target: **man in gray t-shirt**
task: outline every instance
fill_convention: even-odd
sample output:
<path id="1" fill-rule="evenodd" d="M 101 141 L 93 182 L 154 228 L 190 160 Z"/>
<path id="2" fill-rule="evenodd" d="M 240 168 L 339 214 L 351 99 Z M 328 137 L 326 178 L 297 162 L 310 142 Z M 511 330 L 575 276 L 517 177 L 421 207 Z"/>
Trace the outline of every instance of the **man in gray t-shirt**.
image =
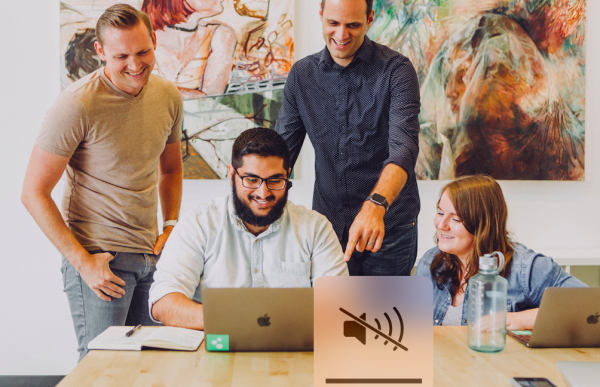
<path id="1" fill-rule="evenodd" d="M 154 325 L 147 310 L 148 293 L 158 257 L 179 215 L 182 184 L 182 168 L 180 143 L 183 108 L 181 96 L 176 87 L 166 80 L 151 74 L 154 64 L 155 35 L 147 15 L 127 5 L 119 4 L 107 9 L 98 21 L 96 49 L 100 57 L 107 65 L 66 88 L 47 113 L 33 150 L 25 178 L 22 201 L 44 233 L 63 255 L 62 269 L 64 288 L 68 298 L 79 345 L 80 359 L 87 353 L 87 343 L 111 325 Z M 62 202 L 62 216 L 50 195 L 66 168 L 66 182 Z M 157 222 L 158 196 L 160 197 L 164 223 L 160 237 Z"/>

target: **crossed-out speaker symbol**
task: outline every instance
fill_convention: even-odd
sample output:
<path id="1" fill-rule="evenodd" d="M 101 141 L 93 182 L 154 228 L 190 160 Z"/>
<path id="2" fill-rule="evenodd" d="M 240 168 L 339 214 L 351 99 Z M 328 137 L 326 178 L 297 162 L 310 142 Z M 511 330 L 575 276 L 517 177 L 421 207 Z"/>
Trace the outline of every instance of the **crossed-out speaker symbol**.
<path id="1" fill-rule="evenodd" d="M 364 345 L 366 345 L 366 329 L 368 328 L 376 334 L 375 339 L 381 337 L 385 339 L 384 346 L 391 342 L 394 344 L 393 350 L 396 351 L 398 347 L 406 351 L 409 349 L 401 344 L 404 332 L 404 325 L 401 315 L 396 307 L 392 307 L 399 320 L 400 326 L 400 331 L 399 338 L 396 340 L 392 338 L 393 328 L 391 319 L 387 313 L 383 313 L 388 323 L 388 333 L 383 333 L 381 324 L 377 318 L 373 319 L 377 325 L 377 329 L 366 321 L 366 313 L 364 313 L 358 317 L 340 307 L 340 311 L 351 317 L 353 320 L 344 322 L 343 330 L 345 337 L 353 337 L 360 341 Z"/>

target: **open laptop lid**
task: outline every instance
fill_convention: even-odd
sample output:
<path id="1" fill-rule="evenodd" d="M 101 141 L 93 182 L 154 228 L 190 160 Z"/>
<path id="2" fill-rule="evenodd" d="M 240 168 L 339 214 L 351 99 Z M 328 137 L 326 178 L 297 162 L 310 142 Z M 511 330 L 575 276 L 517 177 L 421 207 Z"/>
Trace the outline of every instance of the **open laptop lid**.
<path id="1" fill-rule="evenodd" d="M 220 351 L 312 351 L 314 336 L 314 313 L 313 288 L 204 288 L 202 294 L 207 350 Z"/>
<path id="2" fill-rule="evenodd" d="M 600 288 L 547 288 L 544 292 L 535 324 L 529 342 L 529 347 L 600 347 Z"/>

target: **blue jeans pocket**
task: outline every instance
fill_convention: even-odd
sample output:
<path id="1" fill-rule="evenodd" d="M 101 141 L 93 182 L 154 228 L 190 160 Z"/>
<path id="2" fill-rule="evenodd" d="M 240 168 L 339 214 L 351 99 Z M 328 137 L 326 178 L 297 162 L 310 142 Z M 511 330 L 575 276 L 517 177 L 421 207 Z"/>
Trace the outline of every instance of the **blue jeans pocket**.
<path id="1" fill-rule="evenodd" d="M 412 249 L 414 243 L 416 243 L 416 238 L 411 229 L 416 227 L 416 222 L 412 221 L 412 222 L 405 224 L 401 225 L 397 225 L 388 230 L 385 235 L 380 251 L 383 253 L 389 250 L 395 251 L 399 248 L 402 249 L 402 246 L 408 247 L 409 245 Z"/>
<path id="2" fill-rule="evenodd" d="M 120 254 L 119 252 L 107 252 L 109 253 L 114 256 L 113 257 L 109 262 L 109 265 L 114 264 L 115 264 Z"/>
<path id="3" fill-rule="evenodd" d="M 114 257 L 109 261 L 109 265 L 114 264 L 119 254 L 119 252 L 109 251 L 99 250 L 95 250 L 93 251 L 89 251 L 89 254 L 94 255 L 96 254 L 107 253 L 111 254 Z"/>
<path id="4" fill-rule="evenodd" d="M 397 225 L 393 227 L 390 231 L 398 229 L 401 230 L 407 229 L 415 226 L 417 222 L 413 221 L 403 225 Z"/>
<path id="5" fill-rule="evenodd" d="M 398 275 L 409 276 L 416 258 L 417 248 L 417 221 L 412 221 L 408 223 L 394 226 L 386 232 L 383 243 L 379 251 L 364 253 L 364 258 L 361 275 L 387 275 L 396 276 Z"/>

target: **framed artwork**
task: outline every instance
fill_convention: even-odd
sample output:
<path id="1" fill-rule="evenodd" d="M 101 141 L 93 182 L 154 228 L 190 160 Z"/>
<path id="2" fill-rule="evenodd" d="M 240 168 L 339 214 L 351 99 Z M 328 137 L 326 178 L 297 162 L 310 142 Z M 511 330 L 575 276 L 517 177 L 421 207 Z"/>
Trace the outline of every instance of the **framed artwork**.
<path id="1" fill-rule="evenodd" d="M 368 33 L 369 37 L 402 53 L 414 63 L 421 84 L 420 151 L 416 167 L 418 177 L 425 180 L 450 179 L 459 176 L 482 173 L 504 180 L 585 180 L 585 40 L 586 0 L 374 0 L 375 20 Z"/>
<path id="2" fill-rule="evenodd" d="M 273 127 L 279 114 L 287 75 L 293 63 L 294 43 L 293 34 L 294 0 L 66 0 L 61 3 L 60 34 L 61 84 L 63 88 L 103 66 L 94 49 L 96 22 L 105 9 L 116 3 L 127 3 L 149 14 L 157 38 L 156 63 L 153 73 L 172 81 L 179 89 L 184 100 L 184 136 L 182 143 L 185 179 L 226 179 L 232 143 L 242 131 L 256 126 Z"/>

